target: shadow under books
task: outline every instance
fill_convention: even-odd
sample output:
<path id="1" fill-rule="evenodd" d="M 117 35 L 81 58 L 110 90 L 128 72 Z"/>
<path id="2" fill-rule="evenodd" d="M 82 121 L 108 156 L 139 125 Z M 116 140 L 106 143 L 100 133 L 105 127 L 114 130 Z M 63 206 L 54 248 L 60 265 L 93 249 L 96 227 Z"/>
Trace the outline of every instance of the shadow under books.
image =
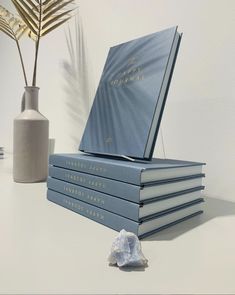
<path id="1" fill-rule="evenodd" d="M 235 203 L 228 201 L 214 198 L 204 197 L 205 201 L 203 213 L 190 219 L 185 222 L 182 222 L 169 228 L 159 232 L 142 240 L 143 241 L 155 241 L 168 240 L 172 240 L 189 231 L 201 225 L 214 218 L 224 216 L 235 215 Z"/>
<path id="2" fill-rule="evenodd" d="M 109 266 L 114 268 L 118 268 L 120 270 L 124 272 L 144 272 L 147 267 L 148 269 L 148 265 L 136 267 L 129 266 L 119 267 L 116 265 L 112 265 L 110 264 Z"/>

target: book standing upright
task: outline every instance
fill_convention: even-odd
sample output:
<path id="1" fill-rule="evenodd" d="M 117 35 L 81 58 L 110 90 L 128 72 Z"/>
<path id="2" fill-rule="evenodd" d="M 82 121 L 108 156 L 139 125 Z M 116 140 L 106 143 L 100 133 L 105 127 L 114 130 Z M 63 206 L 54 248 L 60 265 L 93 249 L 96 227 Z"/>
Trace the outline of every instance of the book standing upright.
<path id="1" fill-rule="evenodd" d="M 173 27 L 162 31 L 155 33 L 112 47 L 109 52 L 95 97 L 94 101 L 84 132 L 79 149 L 84 152 L 105 155 L 151 160 L 165 104 L 182 34 L 177 33 L 177 27 Z"/>

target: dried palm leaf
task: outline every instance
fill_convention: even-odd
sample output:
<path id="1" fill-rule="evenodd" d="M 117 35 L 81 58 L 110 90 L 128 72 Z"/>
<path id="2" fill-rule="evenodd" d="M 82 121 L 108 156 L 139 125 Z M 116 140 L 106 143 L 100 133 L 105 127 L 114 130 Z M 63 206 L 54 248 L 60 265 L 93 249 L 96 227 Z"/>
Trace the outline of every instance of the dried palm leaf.
<path id="1" fill-rule="evenodd" d="M 22 19 L 31 31 L 31 36 L 35 35 L 36 39 L 40 38 L 40 37 L 44 36 L 58 27 L 71 18 L 71 13 L 74 9 L 69 6 L 75 1 L 73 0 L 16 0 L 12 0 L 13 3 Z"/>
<path id="2" fill-rule="evenodd" d="M 25 83 L 27 86 L 27 80 L 21 51 L 19 43 L 19 40 L 24 34 L 29 32 L 28 28 L 23 21 L 19 19 L 15 17 L 15 16 L 2 6 L 0 4 L 0 31 L 4 33 L 9 37 L 16 42 L 17 47 L 20 57 L 22 67 L 24 76 Z"/>
<path id="3" fill-rule="evenodd" d="M 24 22 L 17 18 L 11 13 L 3 7 L 0 4 L 0 30 L 7 35 L 12 39 L 16 41 L 17 40 L 18 41 L 27 31 L 28 33 L 28 29 Z"/>
<path id="4" fill-rule="evenodd" d="M 40 38 L 46 35 L 57 28 L 71 18 L 71 13 L 74 9 L 69 6 L 75 1 L 73 0 L 12 0 L 13 3 L 22 19 L 25 23 L 30 31 L 29 35 L 32 39 L 36 41 L 35 61 L 34 65 L 33 82 L 34 87 L 36 83 L 37 61 Z"/>

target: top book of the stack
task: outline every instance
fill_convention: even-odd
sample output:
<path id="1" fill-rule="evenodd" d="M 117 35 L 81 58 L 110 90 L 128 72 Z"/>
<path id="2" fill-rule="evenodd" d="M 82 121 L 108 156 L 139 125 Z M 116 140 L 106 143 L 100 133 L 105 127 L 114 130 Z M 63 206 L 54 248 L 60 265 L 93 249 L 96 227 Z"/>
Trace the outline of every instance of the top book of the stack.
<path id="1" fill-rule="evenodd" d="M 140 159 L 151 160 L 157 136 L 174 67 L 181 38 L 181 34 L 177 33 L 177 27 L 173 27 L 168 29 L 139 38 L 110 48 L 109 52 L 91 110 L 79 148 L 82 152 Z"/>

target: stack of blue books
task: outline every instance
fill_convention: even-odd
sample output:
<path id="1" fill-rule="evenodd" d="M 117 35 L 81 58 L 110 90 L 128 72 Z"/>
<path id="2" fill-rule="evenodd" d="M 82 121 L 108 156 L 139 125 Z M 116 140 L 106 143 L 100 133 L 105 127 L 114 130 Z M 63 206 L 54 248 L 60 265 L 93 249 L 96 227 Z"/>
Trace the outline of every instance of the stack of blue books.
<path id="1" fill-rule="evenodd" d="M 182 35 L 177 32 L 177 26 L 155 33 L 112 47 L 109 52 L 79 148 L 82 153 L 72 154 L 57 154 L 51 156 L 49 162 L 48 199 L 53 202 L 116 230 L 124 229 L 135 233 L 138 237 L 142 238 L 164 228 L 202 213 L 203 198 L 200 193 L 203 189 L 202 180 L 204 176 L 202 172 L 203 163 L 165 159 L 156 159 L 152 158 L 169 87 Z"/>
<path id="2" fill-rule="evenodd" d="M 50 156 L 50 160 L 48 184 L 48 199 L 64 207 L 105 225 L 119 231 L 123 228 L 134 233 L 141 238 L 151 234 L 159 230 L 199 214 L 202 213 L 201 205 L 204 202 L 200 192 L 203 190 L 202 181 L 204 174 L 202 174 L 202 163 L 175 160 L 161 159 L 154 159 L 150 162 L 130 162 L 122 160 L 114 159 L 83 154 L 56 154 Z"/>

